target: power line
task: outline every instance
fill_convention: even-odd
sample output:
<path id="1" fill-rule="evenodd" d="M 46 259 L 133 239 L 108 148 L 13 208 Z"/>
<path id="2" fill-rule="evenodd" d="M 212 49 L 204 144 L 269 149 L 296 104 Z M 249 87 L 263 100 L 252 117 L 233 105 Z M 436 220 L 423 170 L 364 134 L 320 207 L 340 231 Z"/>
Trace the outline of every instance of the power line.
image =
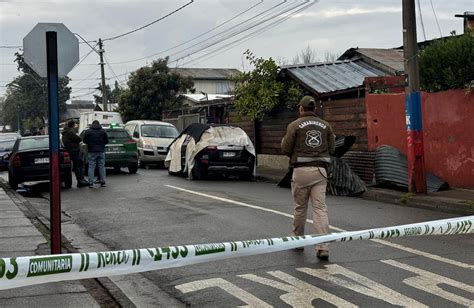
<path id="1" fill-rule="evenodd" d="M 89 78 L 93 75 L 97 73 L 100 69 L 100 67 L 98 68 L 89 75 L 83 79 L 81 79 L 78 83 L 73 86 L 72 84 L 71 87 L 77 86 L 82 83 L 82 82 L 86 80 L 91 80 L 87 78 Z M 74 81 L 76 80 L 71 80 Z"/>
<path id="2" fill-rule="evenodd" d="M 106 54 L 104 54 L 104 55 L 106 62 L 107 65 L 112 73 L 116 79 L 116 80 L 120 82 L 121 80 L 118 78 L 109 62 Z"/>
<path id="3" fill-rule="evenodd" d="M 175 10 L 169 13 L 164 16 L 157 19 L 145 25 L 133 30 L 116 36 L 109 38 L 103 39 L 103 41 L 105 41 L 114 40 L 119 38 L 133 33 L 143 29 L 160 21 L 170 16 L 183 9 L 194 2 L 194 0 L 191 0 L 191 1 Z"/>
<path id="4" fill-rule="evenodd" d="M 418 9 L 420 20 L 421 25 L 424 38 L 425 42 L 426 40 L 426 36 L 423 20 L 420 0 L 416 0 L 418 7 Z"/>
<path id="5" fill-rule="evenodd" d="M 70 99 L 72 99 L 77 98 L 93 94 L 94 93 L 99 90 L 97 89 L 95 90 L 81 95 L 71 96 Z"/>
<path id="6" fill-rule="evenodd" d="M 263 0 L 260 0 L 260 2 L 254 5 L 243 11 L 231 18 L 216 26 L 207 31 L 196 36 L 186 41 L 162 51 L 143 57 L 131 60 L 115 62 L 109 63 L 112 64 L 122 64 L 144 60 L 148 58 L 150 58 L 162 53 L 172 50 L 178 47 L 182 46 L 199 38 L 219 28 L 237 18 L 256 7 L 257 6 L 263 3 Z"/>
<path id="7" fill-rule="evenodd" d="M 94 47 L 89 44 L 89 42 L 96 42 L 94 41 L 86 41 L 81 35 L 77 33 L 72 33 L 77 36 L 81 39 L 82 39 L 84 43 L 85 43 L 94 51 L 98 54 L 99 54 L 97 50 L 96 51 L 95 47 L 96 45 L 97 47 L 97 42 L 96 44 Z"/>
<path id="8" fill-rule="evenodd" d="M 433 2 L 434 1 L 430 0 L 431 7 L 434 15 L 435 19 L 440 35 L 441 38 L 443 36 L 442 33 L 438 20 L 436 12 L 434 7 Z"/>
<path id="9" fill-rule="evenodd" d="M 1 45 L 3 46 L 0 46 L 1 49 L 19 49 L 24 47 L 22 46 L 17 46 L 19 45 L 11 46 Z"/>
<path id="10" fill-rule="evenodd" d="M 308 3 L 308 0 L 303 3 L 300 3 L 295 6 L 289 7 L 291 8 L 286 8 L 281 11 L 251 25 L 241 30 L 237 30 L 229 34 L 222 38 L 220 38 L 216 41 L 210 43 L 202 47 L 183 56 L 177 58 L 169 63 L 173 63 L 183 59 L 201 51 L 208 49 L 208 48 L 221 43 L 242 33 L 246 31 L 261 25 L 271 20 L 287 13 L 299 7 Z M 177 55 L 177 53 L 174 54 L 169 56 Z"/>
<path id="11" fill-rule="evenodd" d="M 271 13 L 269 12 L 288 1 L 285 0 L 280 3 L 250 18 L 239 23 L 233 27 L 220 32 L 188 47 L 184 49 L 174 53 L 167 56 L 171 57 L 177 55 L 183 52 L 192 48 L 200 45 L 207 42 L 211 39 L 216 38 L 213 42 L 207 44 L 206 47 L 199 49 L 198 51 L 192 52 L 185 56 L 186 57 L 190 55 L 203 50 L 209 47 L 219 43 L 241 33 L 246 31 L 278 16 L 287 12 L 288 10 L 286 7 L 281 11 L 271 16 L 265 20 L 259 21 L 258 16 L 263 18 Z M 243 25 L 256 18 L 257 18 L 257 21 L 253 23 L 242 29 L 237 28 L 242 25 Z M 226 35 L 221 38 L 218 37 L 233 30 L 234 31 Z M 296 7 L 302 5 L 298 3 Z M 293 7 L 289 9 L 290 10 L 294 8 Z M 290 2 L 290 6 L 292 5 Z M 181 58 L 177 59 L 180 60 Z"/>
<path id="12" fill-rule="evenodd" d="M 299 13 L 314 5 L 317 2 L 310 2 L 310 3 L 301 8 L 300 8 L 281 19 L 273 22 L 263 27 L 236 40 L 225 45 L 221 46 L 217 49 L 209 52 L 196 58 L 182 64 L 181 66 L 196 62 L 196 61 L 201 59 L 205 60 L 211 56 L 213 57 L 219 54 L 223 53 L 232 48 L 260 34 L 269 30 L 275 26 L 282 23 L 294 15 Z M 198 63 L 203 61 L 199 61 Z"/>

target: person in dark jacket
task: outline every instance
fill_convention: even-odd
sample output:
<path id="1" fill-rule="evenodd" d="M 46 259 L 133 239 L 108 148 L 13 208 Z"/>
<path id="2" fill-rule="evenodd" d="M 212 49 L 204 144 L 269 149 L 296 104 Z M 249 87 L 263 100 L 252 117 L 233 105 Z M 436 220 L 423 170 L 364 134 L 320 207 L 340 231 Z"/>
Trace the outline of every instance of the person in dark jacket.
<path id="1" fill-rule="evenodd" d="M 99 177 L 98 181 L 101 185 L 101 187 L 106 187 L 105 158 L 105 146 L 109 141 L 107 134 L 98 121 L 94 120 L 90 128 L 85 132 L 84 136 L 83 141 L 88 147 L 88 162 L 89 166 L 88 171 L 89 187 L 93 189 L 94 179 L 94 173 L 96 165 L 97 164 L 99 171 Z"/>
<path id="2" fill-rule="evenodd" d="M 62 133 L 62 141 L 65 149 L 70 155 L 72 160 L 73 166 L 73 170 L 75 174 L 77 182 L 77 187 L 83 187 L 88 185 L 88 182 L 84 179 L 83 170 L 83 159 L 82 154 L 80 150 L 80 143 L 83 139 L 77 135 L 74 128 L 75 122 L 72 120 L 67 123 L 67 124 Z"/>
<path id="3" fill-rule="evenodd" d="M 326 166 L 330 161 L 330 154 L 333 154 L 335 150 L 335 136 L 331 127 L 327 122 L 319 118 L 315 113 L 316 107 L 316 103 L 313 97 L 306 96 L 301 99 L 299 106 L 299 118 L 288 125 L 286 133 L 281 145 L 281 152 L 290 158 L 290 166 L 294 168 L 292 178 L 292 193 L 294 201 L 294 209 L 293 230 L 292 235 L 297 236 L 304 235 L 304 229 L 306 222 L 308 204 L 311 200 L 313 215 L 313 226 L 316 234 L 325 234 L 329 233 L 329 225 L 325 200 L 326 195 L 327 175 Z M 315 246 L 317 257 L 323 260 L 328 260 L 329 256 L 328 244 L 320 244 Z"/>

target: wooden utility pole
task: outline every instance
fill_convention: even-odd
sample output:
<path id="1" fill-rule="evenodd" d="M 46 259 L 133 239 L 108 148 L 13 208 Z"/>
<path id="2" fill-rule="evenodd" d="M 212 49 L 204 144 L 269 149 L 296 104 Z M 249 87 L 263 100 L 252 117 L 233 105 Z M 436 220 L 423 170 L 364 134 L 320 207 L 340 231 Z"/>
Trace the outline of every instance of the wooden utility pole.
<path id="1" fill-rule="evenodd" d="M 413 191 L 413 180 L 415 184 L 416 192 L 423 193 L 427 192 L 424 157 L 422 119 L 421 100 L 419 81 L 419 71 L 417 54 L 418 50 L 416 30 L 415 0 L 402 0 L 403 9 L 403 32 L 404 54 L 404 67 L 407 79 L 406 94 L 406 110 L 407 144 L 408 174 L 408 187 L 409 191 Z"/>
<path id="2" fill-rule="evenodd" d="M 105 64 L 103 58 L 104 49 L 103 48 L 103 44 L 101 39 L 99 39 L 99 54 L 100 58 L 101 74 L 101 81 L 102 95 L 103 111 L 108 111 L 107 97 L 105 79 L 105 75 L 104 66 Z"/>

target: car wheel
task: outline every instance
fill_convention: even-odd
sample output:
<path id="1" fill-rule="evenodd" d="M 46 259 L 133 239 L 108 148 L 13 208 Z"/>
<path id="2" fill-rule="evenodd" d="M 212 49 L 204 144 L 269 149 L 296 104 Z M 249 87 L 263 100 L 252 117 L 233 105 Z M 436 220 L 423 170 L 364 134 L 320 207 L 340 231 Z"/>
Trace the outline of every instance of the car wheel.
<path id="1" fill-rule="evenodd" d="M 191 179 L 194 180 L 200 180 L 204 178 L 205 174 L 205 173 L 199 165 L 200 164 L 195 163 L 195 164 L 191 172 Z"/>
<path id="2" fill-rule="evenodd" d="M 8 179 L 9 187 L 10 185 L 11 189 L 16 190 L 18 187 L 18 183 L 15 179 L 11 173 L 10 171 L 8 174 Z"/>
<path id="3" fill-rule="evenodd" d="M 128 166 L 129 174 L 135 174 L 137 173 L 138 165 L 137 163 L 133 164 L 132 164 Z"/>
<path id="4" fill-rule="evenodd" d="M 66 187 L 68 189 L 72 187 L 72 173 L 69 173 L 65 175 L 65 181 L 64 179 L 65 189 Z"/>
<path id="5" fill-rule="evenodd" d="M 240 179 L 244 180 L 245 181 L 252 181 L 253 179 L 253 170 L 246 172 L 245 174 L 241 175 Z"/>

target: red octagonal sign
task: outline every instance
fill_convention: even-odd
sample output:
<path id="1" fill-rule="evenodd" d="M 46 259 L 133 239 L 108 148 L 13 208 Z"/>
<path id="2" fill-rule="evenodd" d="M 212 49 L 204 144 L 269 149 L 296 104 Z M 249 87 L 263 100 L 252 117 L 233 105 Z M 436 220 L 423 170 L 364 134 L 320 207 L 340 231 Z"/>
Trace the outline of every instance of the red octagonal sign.
<path id="1" fill-rule="evenodd" d="M 23 38 L 24 58 L 25 62 L 37 73 L 42 77 L 47 77 L 46 48 L 46 32 L 53 31 L 57 33 L 58 65 L 58 71 L 59 77 L 64 77 L 75 65 L 79 60 L 79 42 L 75 35 L 62 23 L 39 23 Z"/>

